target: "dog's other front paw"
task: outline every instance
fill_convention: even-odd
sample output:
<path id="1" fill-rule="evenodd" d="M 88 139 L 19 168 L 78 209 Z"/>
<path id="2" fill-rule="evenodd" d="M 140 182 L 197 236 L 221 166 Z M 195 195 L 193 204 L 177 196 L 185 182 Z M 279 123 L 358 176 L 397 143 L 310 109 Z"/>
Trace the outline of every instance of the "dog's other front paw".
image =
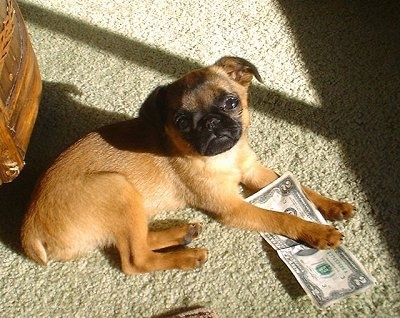
<path id="1" fill-rule="evenodd" d="M 320 204 L 319 203 L 318 209 L 326 219 L 334 221 L 339 221 L 346 220 L 350 218 L 355 214 L 355 210 L 354 206 L 348 203 L 336 201 L 328 199 L 324 202 Z"/>
<path id="2" fill-rule="evenodd" d="M 338 231 L 335 227 L 328 225 L 321 224 L 312 222 L 307 222 L 309 223 L 305 231 L 298 239 L 312 247 L 319 249 L 330 249 L 337 248 L 341 243 L 344 237 L 342 233 Z"/>

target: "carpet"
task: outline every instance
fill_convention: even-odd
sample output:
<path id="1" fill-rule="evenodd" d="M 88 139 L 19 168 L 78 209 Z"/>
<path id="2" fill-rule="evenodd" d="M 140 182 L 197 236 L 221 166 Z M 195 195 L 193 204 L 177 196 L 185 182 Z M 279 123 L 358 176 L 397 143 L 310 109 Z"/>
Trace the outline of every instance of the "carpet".
<path id="1" fill-rule="evenodd" d="M 155 317 L 199 307 L 211 308 L 220 317 L 390 317 L 400 315 L 400 248 L 399 182 L 400 160 L 399 146 L 400 94 L 400 5 L 398 1 L 290 1 L 286 0 L 210 1 L 170 1 L 20 0 L 19 5 L 27 24 L 41 70 L 44 88 L 38 117 L 26 158 L 26 167 L 14 182 L 0 187 L 0 317 Z M 81 259 L 66 263 L 51 262 L 47 268 L 36 265 L 23 256 L 18 238 L 21 221 L 33 186 L 38 177 L 59 152 L 83 134 L 99 126 L 134 116 L 149 92 L 157 86 L 173 80 L 193 68 L 211 64 L 224 55 L 236 55 L 247 59 L 258 67 L 265 84 L 254 83 L 251 89 L 252 119 L 250 141 L 262 163 L 281 173 L 289 170 L 303 183 L 332 198 L 353 202 L 358 209 L 354 219 L 336 224 L 345 235 L 344 244 L 376 279 L 376 286 L 367 292 L 353 296 L 321 311 L 315 307 L 274 251 L 264 243 L 257 233 L 223 227 L 197 210 L 189 209 L 164 213 L 153 220 L 154 226 L 198 220 L 205 224 L 203 235 L 192 245 L 210 248 L 209 261 L 199 270 L 160 272 L 127 277 L 119 269 L 118 255 L 113 249 L 99 250 Z"/>

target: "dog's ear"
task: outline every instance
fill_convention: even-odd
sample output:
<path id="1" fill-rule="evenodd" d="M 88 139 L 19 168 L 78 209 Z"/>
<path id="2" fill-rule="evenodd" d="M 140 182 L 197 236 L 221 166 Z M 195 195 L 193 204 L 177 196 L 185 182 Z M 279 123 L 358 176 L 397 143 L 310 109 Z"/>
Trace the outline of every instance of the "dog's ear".
<path id="1" fill-rule="evenodd" d="M 248 87 L 254 75 L 258 81 L 262 83 L 262 79 L 257 69 L 253 64 L 246 60 L 242 58 L 229 56 L 225 56 L 218 60 L 215 64 L 217 66 L 222 67 L 229 77 L 245 87 Z"/>
<path id="2" fill-rule="evenodd" d="M 143 119 L 150 124 L 151 124 L 162 130 L 166 120 L 167 112 L 165 101 L 165 86 L 159 86 L 150 93 L 142 105 L 139 111 L 139 117 Z"/>

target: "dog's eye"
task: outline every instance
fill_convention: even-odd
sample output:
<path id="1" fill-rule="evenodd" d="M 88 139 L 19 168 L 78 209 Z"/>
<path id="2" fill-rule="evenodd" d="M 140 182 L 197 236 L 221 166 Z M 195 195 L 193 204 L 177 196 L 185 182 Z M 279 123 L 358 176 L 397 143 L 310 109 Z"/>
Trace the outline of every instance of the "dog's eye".
<path id="1" fill-rule="evenodd" d="M 186 116 L 182 115 L 175 117 L 175 124 L 177 128 L 181 131 L 186 132 L 190 130 L 191 126 L 190 120 Z"/>
<path id="2" fill-rule="evenodd" d="M 234 96 L 230 96 L 225 100 L 223 108 L 226 110 L 234 110 L 239 104 L 239 100 L 238 98 Z"/>

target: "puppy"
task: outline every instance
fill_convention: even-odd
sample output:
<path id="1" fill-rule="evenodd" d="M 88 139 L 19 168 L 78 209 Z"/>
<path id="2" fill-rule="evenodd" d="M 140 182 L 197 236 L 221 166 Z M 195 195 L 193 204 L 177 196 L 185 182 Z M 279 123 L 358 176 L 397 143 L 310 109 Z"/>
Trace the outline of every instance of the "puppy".
<path id="1" fill-rule="evenodd" d="M 188 207 L 195 207 L 207 213 L 223 224 L 234 227 L 283 235 L 318 249 L 336 248 L 341 242 L 342 234 L 332 226 L 309 222 L 288 214 L 265 210 L 245 202 L 238 192 L 239 183 L 253 191 L 259 190 L 277 178 L 277 174 L 261 165 L 249 145 L 247 139 L 249 123 L 248 89 L 253 76 L 262 81 L 255 66 L 242 58 L 224 56 L 213 65 L 192 71 L 171 84 L 155 89 L 143 104 L 137 118 L 103 127 L 85 136 L 60 155 L 40 180 L 35 190 L 22 226 L 21 237 L 23 248 L 28 257 L 41 264 L 46 264 L 50 259 L 65 261 L 79 257 L 98 247 L 114 245 L 119 250 L 122 272 L 131 274 L 171 269 L 192 269 L 200 266 L 207 260 L 207 250 L 202 248 L 183 248 L 160 252 L 165 247 L 185 245 L 198 236 L 201 224 L 190 224 L 174 227 L 161 231 L 148 230 L 148 220 L 158 212 Z M 305 193 L 326 218 L 333 220 L 347 219 L 354 214 L 352 205 L 327 199 L 305 187 Z"/>

